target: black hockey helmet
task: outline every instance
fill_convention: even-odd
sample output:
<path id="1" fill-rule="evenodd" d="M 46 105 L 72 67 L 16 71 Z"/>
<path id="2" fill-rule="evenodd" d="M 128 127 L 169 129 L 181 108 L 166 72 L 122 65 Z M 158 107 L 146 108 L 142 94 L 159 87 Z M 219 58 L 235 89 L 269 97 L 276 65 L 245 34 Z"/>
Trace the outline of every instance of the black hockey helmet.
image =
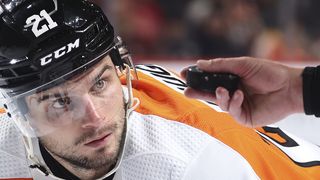
<path id="1" fill-rule="evenodd" d="M 9 96 L 14 96 L 32 89 L 48 82 L 67 73 L 108 52 L 112 58 L 114 65 L 121 66 L 126 62 L 121 59 L 119 53 L 119 48 L 115 37 L 113 28 L 100 8 L 92 3 L 84 0 L 0 0 L 0 88 L 5 90 Z"/>

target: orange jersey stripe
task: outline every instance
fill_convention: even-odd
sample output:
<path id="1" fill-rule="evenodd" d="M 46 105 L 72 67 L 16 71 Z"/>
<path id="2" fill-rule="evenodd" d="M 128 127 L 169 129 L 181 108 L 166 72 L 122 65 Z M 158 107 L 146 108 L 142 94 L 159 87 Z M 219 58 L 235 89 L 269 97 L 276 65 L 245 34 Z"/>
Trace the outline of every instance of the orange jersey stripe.
<path id="1" fill-rule="evenodd" d="M 0 115 L 6 113 L 6 110 L 4 108 L 0 108 Z"/>

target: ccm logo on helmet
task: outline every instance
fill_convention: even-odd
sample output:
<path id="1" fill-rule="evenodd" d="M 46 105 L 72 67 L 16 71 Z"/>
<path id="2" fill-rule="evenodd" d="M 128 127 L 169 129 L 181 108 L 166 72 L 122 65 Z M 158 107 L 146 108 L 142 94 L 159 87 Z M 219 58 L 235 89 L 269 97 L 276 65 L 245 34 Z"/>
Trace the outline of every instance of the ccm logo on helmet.
<path id="1" fill-rule="evenodd" d="M 67 45 L 60 48 L 54 52 L 45 56 L 40 59 L 41 63 L 41 66 L 44 66 L 52 62 L 52 60 L 61 58 L 62 57 L 71 52 L 75 49 L 79 47 L 80 41 L 80 39 L 78 38 L 72 43 L 67 44 Z"/>

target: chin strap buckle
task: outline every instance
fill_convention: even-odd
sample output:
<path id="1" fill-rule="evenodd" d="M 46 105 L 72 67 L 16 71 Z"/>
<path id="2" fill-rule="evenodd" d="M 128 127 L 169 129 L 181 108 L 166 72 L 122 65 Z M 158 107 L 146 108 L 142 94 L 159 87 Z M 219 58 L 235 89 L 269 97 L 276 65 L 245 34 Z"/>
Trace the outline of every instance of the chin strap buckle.
<path id="1" fill-rule="evenodd" d="M 45 176 L 49 176 L 49 173 L 45 167 L 35 164 L 31 165 L 28 167 L 32 169 L 37 169 L 41 171 Z"/>

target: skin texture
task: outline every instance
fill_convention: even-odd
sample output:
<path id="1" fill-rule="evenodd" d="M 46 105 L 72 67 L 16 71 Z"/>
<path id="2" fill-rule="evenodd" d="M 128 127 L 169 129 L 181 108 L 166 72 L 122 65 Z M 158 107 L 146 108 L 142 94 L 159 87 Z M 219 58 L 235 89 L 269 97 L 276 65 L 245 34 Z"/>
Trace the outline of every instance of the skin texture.
<path id="1" fill-rule="evenodd" d="M 301 75 L 303 70 L 302 68 L 295 68 L 267 60 L 245 57 L 241 57 L 237 58 L 223 58 L 208 60 L 199 60 L 196 65 L 201 69 L 208 72 L 226 72 L 238 75 L 241 79 L 241 84 L 238 90 L 230 98 L 228 92 L 225 88 L 219 87 L 216 89 L 215 93 L 208 93 L 202 92 L 189 88 L 185 89 L 185 96 L 193 98 L 197 98 L 214 102 L 219 105 L 222 110 L 227 111 L 234 117 L 237 122 L 248 127 L 256 127 L 274 123 L 293 113 L 303 112 L 302 83 L 302 79 Z M 182 70 L 181 75 L 185 78 L 187 68 Z"/>
<path id="2" fill-rule="evenodd" d="M 39 139 L 42 144 L 53 157 L 69 171 L 82 179 L 94 179 L 102 176 L 108 172 L 115 164 L 122 148 L 125 135 L 125 103 L 123 98 L 122 87 L 115 69 L 109 56 L 107 56 L 100 62 L 83 75 L 51 89 L 27 97 L 26 100 L 32 119 L 32 125 L 39 135 Z"/>

